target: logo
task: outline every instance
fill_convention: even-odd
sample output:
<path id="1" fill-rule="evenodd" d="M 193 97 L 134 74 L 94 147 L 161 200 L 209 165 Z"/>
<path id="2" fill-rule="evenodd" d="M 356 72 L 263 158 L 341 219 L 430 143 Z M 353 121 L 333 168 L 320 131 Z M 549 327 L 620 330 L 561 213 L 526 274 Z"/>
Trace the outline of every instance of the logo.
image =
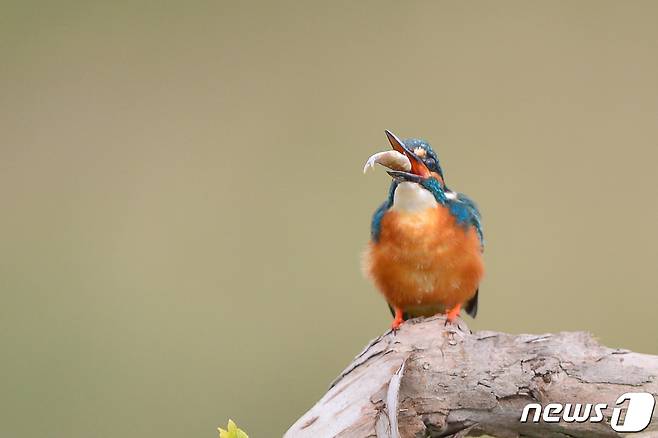
<path id="1" fill-rule="evenodd" d="M 529 403 L 524 408 L 519 422 L 525 423 L 529 421 L 537 423 L 542 419 L 545 423 L 572 422 L 580 423 L 589 422 L 596 423 L 604 420 L 603 410 L 609 406 L 605 403 L 591 404 L 570 404 L 550 403 L 544 407 L 537 403 Z M 655 397 L 650 393 L 626 393 L 617 398 L 612 414 L 610 425 L 615 432 L 639 432 L 645 429 L 651 421 L 655 405 Z M 627 402 L 627 407 L 623 406 Z"/>

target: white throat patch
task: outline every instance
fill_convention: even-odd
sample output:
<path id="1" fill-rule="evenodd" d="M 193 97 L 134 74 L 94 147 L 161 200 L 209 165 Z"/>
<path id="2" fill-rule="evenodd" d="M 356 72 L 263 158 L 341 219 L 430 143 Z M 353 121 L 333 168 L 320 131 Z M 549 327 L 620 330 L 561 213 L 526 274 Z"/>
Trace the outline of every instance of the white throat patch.
<path id="1" fill-rule="evenodd" d="M 418 184 L 411 182 L 402 182 L 397 187 L 394 193 L 394 197 L 392 210 L 407 212 L 419 212 L 434 207 L 438 204 L 433 194 Z"/>

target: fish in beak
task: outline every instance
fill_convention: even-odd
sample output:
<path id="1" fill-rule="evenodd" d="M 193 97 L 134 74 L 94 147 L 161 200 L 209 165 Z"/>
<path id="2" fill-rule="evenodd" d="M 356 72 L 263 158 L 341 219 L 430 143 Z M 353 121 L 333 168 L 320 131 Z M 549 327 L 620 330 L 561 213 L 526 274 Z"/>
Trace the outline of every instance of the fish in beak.
<path id="1" fill-rule="evenodd" d="M 390 169 L 387 172 L 391 177 L 400 182 L 407 181 L 419 183 L 423 180 L 431 176 L 431 172 L 419 157 L 415 153 L 405 146 L 401 140 L 391 132 L 387 130 L 385 132 L 389 142 L 394 150 L 390 151 L 380 152 L 371 156 L 367 161 L 364 167 L 364 173 L 376 164 L 382 165 Z"/>

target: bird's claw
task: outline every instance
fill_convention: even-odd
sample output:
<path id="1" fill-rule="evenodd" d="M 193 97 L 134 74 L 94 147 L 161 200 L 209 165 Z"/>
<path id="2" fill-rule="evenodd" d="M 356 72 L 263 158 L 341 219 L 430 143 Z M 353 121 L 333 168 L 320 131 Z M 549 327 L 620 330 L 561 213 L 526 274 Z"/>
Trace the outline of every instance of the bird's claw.
<path id="1" fill-rule="evenodd" d="M 461 307 L 461 305 L 457 305 L 446 313 L 446 317 L 445 326 L 449 325 L 448 324 L 448 323 L 453 324 L 458 317 L 460 313 Z"/>

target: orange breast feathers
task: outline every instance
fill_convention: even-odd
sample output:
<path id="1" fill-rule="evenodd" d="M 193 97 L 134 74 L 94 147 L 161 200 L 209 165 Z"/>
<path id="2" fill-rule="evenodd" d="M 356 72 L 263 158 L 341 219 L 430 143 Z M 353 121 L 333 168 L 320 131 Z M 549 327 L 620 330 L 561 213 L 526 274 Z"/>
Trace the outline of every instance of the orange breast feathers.
<path id="1" fill-rule="evenodd" d="M 378 242 L 371 242 L 366 252 L 364 268 L 391 306 L 401 309 L 414 315 L 429 315 L 444 311 L 467 301 L 475 295 L 484 271 L 480 243 L 474 227 L 466 229 L 458 224 L 447 208 L 438 205 L 432 208 L 414 212 L 389 210 L 382 218 L 380 236 Z"/>

